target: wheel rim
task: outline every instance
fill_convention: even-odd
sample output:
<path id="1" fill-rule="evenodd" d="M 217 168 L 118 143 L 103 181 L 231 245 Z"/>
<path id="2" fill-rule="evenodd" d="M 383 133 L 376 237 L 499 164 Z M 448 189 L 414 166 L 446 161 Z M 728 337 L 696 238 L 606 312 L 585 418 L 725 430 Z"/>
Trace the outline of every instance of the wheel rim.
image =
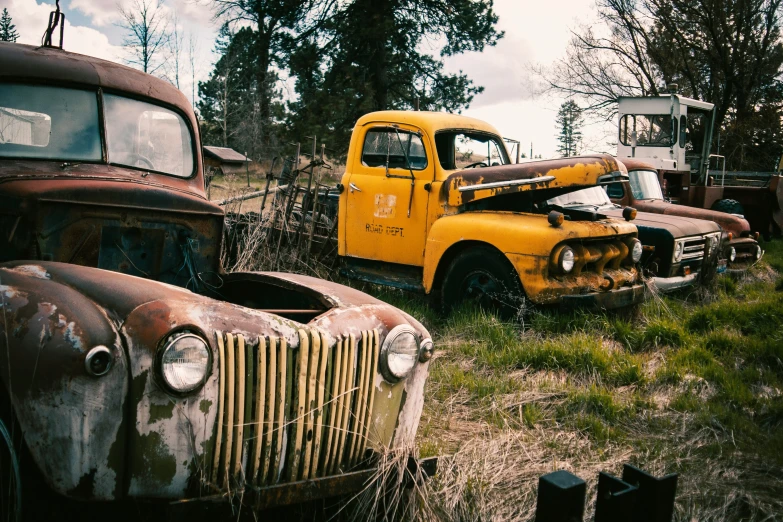
<path id="1" fill-rule="evenodd" d="M 501 304 L 498 298 L 504 293 L 504 288 L 494 275 L 487 271 L 478 269 L 467 274 L 463 280 L 460 290 L 460 297 L 465 301 L 473 302 L 482 306 L 497 306 Z"/>
<path id="2" fill-rule="evenodd" d="M 6 469 L 0 470 L 0 489 L 0 517 L 3 522 L 20 522 L 22 518 L 21 514 L 21 478 L 18 458 L 10 434 L 3 421 L 0 419 L 0 456 L 6 456 L 10 465 Z"/>

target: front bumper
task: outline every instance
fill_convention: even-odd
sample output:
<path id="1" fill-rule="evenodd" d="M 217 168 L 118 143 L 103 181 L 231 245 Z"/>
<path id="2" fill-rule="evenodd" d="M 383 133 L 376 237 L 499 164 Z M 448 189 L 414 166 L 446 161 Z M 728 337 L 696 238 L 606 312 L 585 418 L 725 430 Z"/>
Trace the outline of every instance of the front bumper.
<path id="1" fill-rule="evenodd" d="M 568 310 L 577 308 L 600 309 L 612 309 L 635 305 L 642 302 L 644 298 L 644 285 L 640 284 L 623 287 L 605 292 L 595 292 L 577 295 L 566 295 L 561 297 L 559 304 L 561 310 Z"/>
<path id="2" fill-rule="evenodd" d="M 662 292 L 668 292 L 694 285 L 698 282 L 699 276 L 699 271 L 688 275 L 671 277 L 666 278 L 662 277 L 653 277 L 652 280 L 656 288 Z"/>
<path id="3" fill-rule="evenodd" d="M 369 487 L 378 476 L 378 469 L 372 468 L 344 473 L 338 475 L 264 487 L 247 487 L 242 498 L 242 503 L 258 510 L 304 503 L 315 500 L 353 494 Z M 435 475 L 437 470 L 437 457 L 418 459 L 408 457 L 407 466 L 399 468 L 405 475 L 401 483 L 406 487 Z M 171 503 L 172 507 L 184 509 L 193 508 L 200 510 L 199 505 L 206 503 L 226 503 L 230 497 L 224 494 L 219 494 Z M 395 480 L 388 482 L 394 484 Z"/>

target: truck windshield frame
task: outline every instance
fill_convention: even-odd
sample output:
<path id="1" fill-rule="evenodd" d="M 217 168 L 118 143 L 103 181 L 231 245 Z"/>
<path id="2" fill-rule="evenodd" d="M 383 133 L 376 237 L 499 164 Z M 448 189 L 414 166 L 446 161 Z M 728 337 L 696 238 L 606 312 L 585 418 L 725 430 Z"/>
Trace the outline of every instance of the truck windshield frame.
<path id="1" fill-rule="evenodd" d="M 150 101 L 137 99 L 120 92 L 105 92 L 97 88 L 77 88 L 17 82 L 0 82 L 0 159 L 36 160 L 114 165 L 181 178 L 192 178 L 196 173 L 197 161 L 194 132 L 187 120 L 178 110 Z M 128 122 L 136 125 L 132 132 L 118 133 L 123 123 L 128 131 Z M 140 144 L 146 144 L 146 150 L 141 150 Z"/>
<path id="2" fill-rule="evenodd" d="M 664 200 L 663 194 L 657 172 L 650 170 L 635 170 L 629 172 L 629 180 L 633 196 L 635 200 Z"/>

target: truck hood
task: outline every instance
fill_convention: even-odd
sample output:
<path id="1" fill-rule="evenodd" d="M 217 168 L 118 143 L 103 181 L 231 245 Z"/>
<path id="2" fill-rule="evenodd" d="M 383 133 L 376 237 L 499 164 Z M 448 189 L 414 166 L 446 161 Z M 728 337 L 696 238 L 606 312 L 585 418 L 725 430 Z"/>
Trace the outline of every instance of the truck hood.
<path id="1" fill-rule="evenodd" d="M 636 218 L 630 222 L 639 227 L 645 227 L 663 229 L 668 231 L 674 238 L 678 238 L 697 235 L 703 235 L 708 233 L 720 231 L 720 227 L 713 222 L 704 220 L 665 214 L 658 214 L 646 212 L 638 212 Z M 610 217 L 617 219 L 624 219 L 622 215 L 622 209 L 616 209 L 612 210 L 602 210 L 601 213 Z"/>
<path id="2" fill-rule="evenodd" d="M 616 159 L 608 155 L 597 155 L 593 156 L 573 157 L 558 159 L 460 170 L 452 173 L 446 178 L 441 188 L 442 196 L 450 206 L 458 206 L 490 197 L 527 191 L 547 191 L 540 199 L 547 199 L 563 193 L 603 183 L 627 180 L 627 175 L 621 171 Z"/>
<path id="3" fill-rule="evenodd" d="M 721 212 L 682 205 L 678 205 L 658 200 L 636 200 L 633 205 L 638 211 L 642 211 L 648 213 L 660 214 L 705 220 L 709 220 L 715 222 L 727 231 L 731 232 L 738 236 L 743 232 L 750 232 L 750 227 L 748 223 L 744 218 Z"/>

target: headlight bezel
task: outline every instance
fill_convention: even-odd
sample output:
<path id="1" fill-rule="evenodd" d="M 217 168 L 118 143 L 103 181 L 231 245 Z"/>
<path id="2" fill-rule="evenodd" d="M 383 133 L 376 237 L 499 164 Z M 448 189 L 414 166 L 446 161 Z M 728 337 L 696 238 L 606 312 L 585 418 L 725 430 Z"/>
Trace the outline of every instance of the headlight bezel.
<path id="1" fill-rule="evenodd" d="M 629 254 L 631 257 L 631 261 L 635 264 L 640 262 L 643 254 L 643 246 L 641 242 L 638 238 L 634 238 L 633 242 L 631 240 L 632 245 L 629 249 Z M 638 256 L 636 255 L 637 251 L 638 246 Z"/>
<path id="2" fill-rule="evenodd" d="M 171 394 L 177 396 L 187 396 L 198 392 L 203 388 L 212 372 L 213 358 L 212 349 L 205 335 L 197 329 L 189 328 L 181 328 L 170 332 L 161 339 L 156 355 L 156 375 L 167 391 Z M 185 338 L 196 338 L 202 343 L 207 355 L 207 361 L 205 366 L 204 373 L 200 381 L 184 389 L 180 389 L 173 385 L 166 376 L 164 357 L 166 353 L 175 343 L 179 342 Z"/>
<path id="3" fill-rule="evenodd" d="M 380 352 L 378 369 L 384 379 L 391 384 L 395 384 L 410 376 L 419 361 L 421 346 L 421 342 L 417 331 L 410 324 L 400 324 L 391 329 L 384 338 Z M 404 372 L 395 373 L 390 367 L 389 356 L 395 353 L 391 351 L 394 344 L 402 335 L 412 335 L 416 349 L 411 354 L 412 362 L 409 369 Z"/>
<path id="4" fill-rule="evenodd" d="M 684 241 L 680 240 L 675 240 L 672 258 L 672 262 L 676 263 L 681 261 L 684 251 Z"/>
<path id="5" fill-rule="evenodd" d="M 560 271 L 564 274 L 568 274 L 572 272 L 574 268 L 576 259 L 576 254 L 571 247 L 566 245 L 561 250 L 558 256 L 557 264 Z M 570 261 L 566 260 L 567 254 L 571 253 L 570 254 Z M 570 267 L 566 268 L 566 263 L 570 263 Z"/>

